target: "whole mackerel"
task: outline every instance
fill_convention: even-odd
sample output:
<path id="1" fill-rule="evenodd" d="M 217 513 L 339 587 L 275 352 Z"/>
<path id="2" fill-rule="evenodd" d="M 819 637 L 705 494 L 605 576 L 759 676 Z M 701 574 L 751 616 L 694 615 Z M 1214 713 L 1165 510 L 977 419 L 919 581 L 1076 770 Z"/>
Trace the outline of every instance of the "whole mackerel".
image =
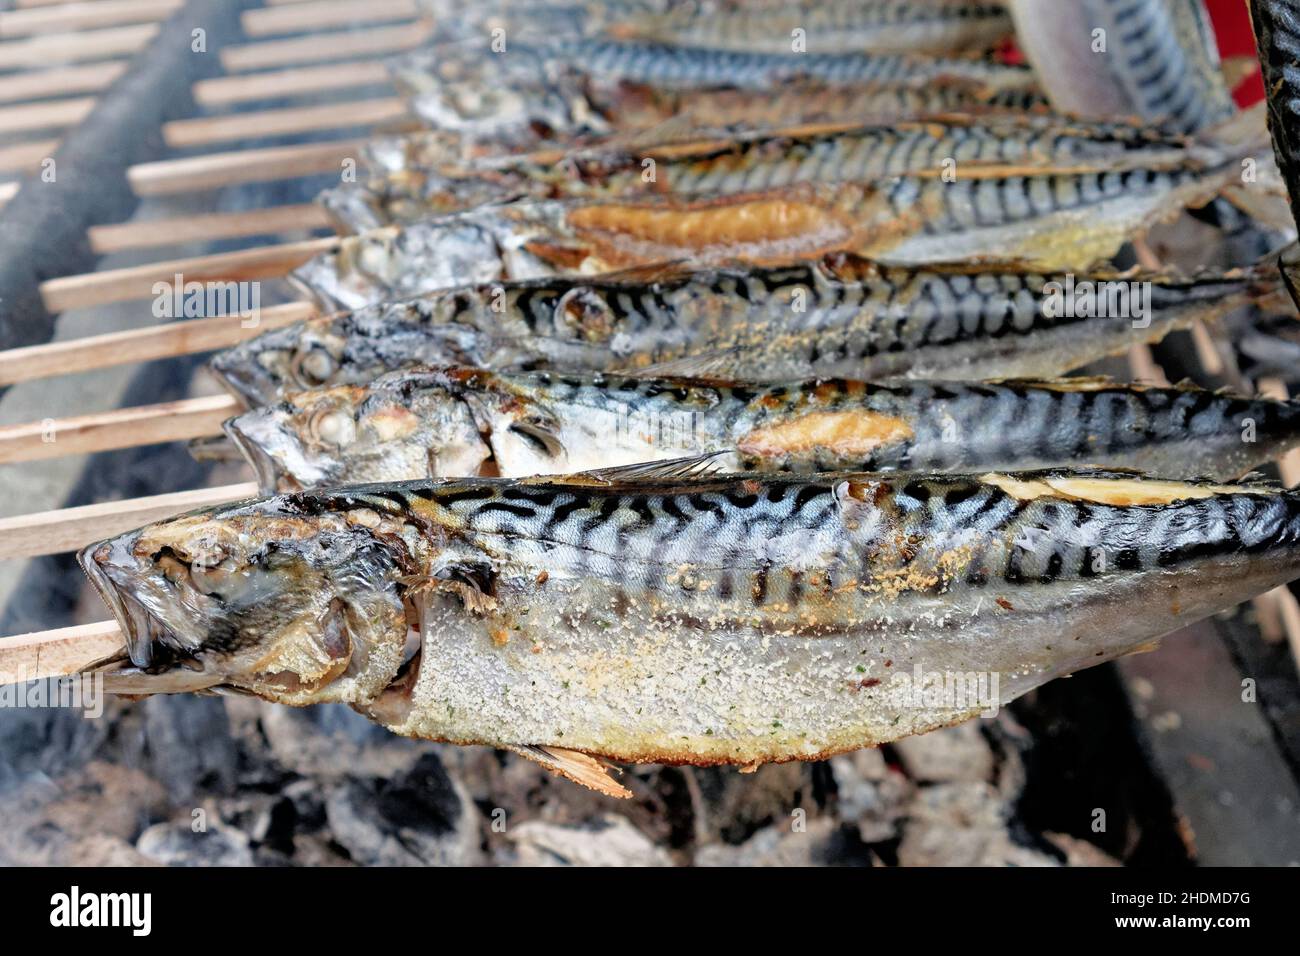
<path id="1" fill-rule="evenodd" d="M 778 188 L 806 182 L 825 183 L 863 181 L 948 168 L 957 176 L 967 164 L 1053 167 L 1068 164 L 1109 168 L 1182 161 L 1192 150 L 1186 140 L 1128 124 L 1070 122 L 1057 117 L 941 116 L 876 124 L 832 123 L 748 132 L 718 139 L 651 145 L 636 149 L 596 147 L 573 151 L 555 151 L 416 166 L 403 162 L 387 172 L 327 191 L 320 199 L 351 232 L 390 223 L 403 223 L 519 197 L 538 199 L 626 197 L 640 195 L 707 196 Z"/>
<path id="2" fill-rule="evenodd" d="M 562 38 L 549 43 L 507 38 L 502 49 L 493 50 L 486 37 L 423 49 L 397 60 L 393 67 L 393 79 L 417 116 L 436 129 L 451 130 L 468 137 L 535 139 L 539 126 L 554 139 L 606 134 L 647 122 L 643 104 L 675 99 L 688 107 L 691 96 L 736 89 L 758 99 L 789 83 L 810 81 L 837 87 L 904 84 L 916 87 L 952 82 L 979 87 L 988 93 L 1036 90 L 1032 70 L 979 60 L 947 59 L 866 53 L 774 53 L 701 49 L 594 37 Z M 736 122 L 720 116 L 718 123 Z"/>
<path id="3" fill-rule="evenodd" d="M 671 263 L 779 265 L 841 251 L 903 264 L 994 262 L 1044 271 L 1081 272 L 1112 258 L 1126 242 L 1188 208 L 1206 204 L 1240 176 L 1240 163 L 1231 159 L 1209 166 L 1193 160 L 1066 169 L 968 164 L 868 183 L 810 184 L 706 198 L 687 197 L 530 200 L 484 207 L 344 238 L 337 249 L 301 265 L 291 276 L 327 308 L 352 308 L 456 285 L 563 275 L 588 275 Z"/>
<path id="4" fill-rule="evenodd" d="M 1149 646 L 1154 639 L 1300 576 L 1300 496 L 1268 487 L 1177 483 L 1103 474 L 1028 473 L 951 476 L 680 477 L 662 465 L 664 475 L 634 478 L 616 473 L 529 480 L 481 479 L 362 486 L 240 502 L 164 521 L 85 548 L 78 558 L 123 629 L 127 652 L 104 666 L 106 690 L 131 694 L 232 689 L 291 706 L 343 701 L 397 734 L 461 744 L 509 747 L 581 782 L 627 796 L 597 760 L 739 765 L 821 758 L 986 715 L 1045 681 Z"/>
<path id="5" fill-rule="evenodd" d="M 722 269 L 660 275 L 548 279 L 461 287 L 326 316 L 264 333 L 215 356 L 211 369 L 252 407 L 272 402 L 293 391 L 326 385 L 363 384 L 385 372 L 416 364 L 460 364 L 492 369 L 545 368 L 564 371 L 629 369 L 674 362 L 677 374 L 707 373 L 770 382 L 827 375 L 876 380 L 896 377 L 969 380 L 1002 377 L 1052 378 L 1140 342 L 1153 342 L 1199 318 L 1210 320 L 1282 291 L 1273 267 L 1184 280 L 1155 275 L 1092 273 L 1065 276 L 990 267 L 895 267 L 835 254 L 815 263 L 764 269 Z"/>
<path id="6" fill-rule="evenodd" d="M 1118 466 L 1161 477 L 1234 479 L 1300 445 L 1300 403 L 1241 398 L 1187 386 L 1172 388 L 1128 386 L 1102 379 L 960 383 L 921 382 L 878 385 L 838 378 L 764 385 L 692 379 L 539 372 L 497 372 L 453 367 L 404 369 L 381 377 L 369 385 L 305 391 L 231 419 L 224 428 L 255 468 L 264 493 L 295 491 L 317 486 L 492 474 L 518 478 L 712 454 L 720 468 L 756 471 L 876 471 L 969 472 L 979 469 Z"/>

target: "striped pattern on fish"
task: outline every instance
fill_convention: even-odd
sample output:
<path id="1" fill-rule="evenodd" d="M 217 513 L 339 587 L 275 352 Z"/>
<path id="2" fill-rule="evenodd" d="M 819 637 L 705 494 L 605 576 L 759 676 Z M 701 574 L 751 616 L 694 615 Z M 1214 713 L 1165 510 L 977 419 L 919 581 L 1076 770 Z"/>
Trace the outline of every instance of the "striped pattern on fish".
<path id="1" fill-rule="evenodd" d="M 630 150 L 587 149 L 570 153 L 547 153 L 414 169 L 404 165 L 359 184 L 337 187 L 322 199 L 350 227 L 412 220 L 524 196 L 536 199 L 646 195 L 702 196 L 780 188 L 806 182 L 835 183 L 867 180 L 951 167 L 956 174 L 964 164 L 1109 166 L 1181 161 L 1187 154 L 1186 142 L 1126 124 L 1076 124 L 1053 118 L 968 117 L 946 116 L 860 127 L 849 124 L 806 127 L 743 134 L 729 141 L 708 140 Z M 358 204 L 370 207 L 360 215 L 347 211 Z"/>
<path id="2" fill-rule="evenodd" d="M 1154 276 L 1078 275 L 1076 290 L 1150 281 L 1149 315 L 1071 309 L 1053 294 L 1064 277 L 1012 268 L 913 268 L 886 266 L 848 256 L 831 256 L 817 263 L 753 270 L 721 269 L 651 277 L 559 278 L 463 287 L 333 315 L 266 333 L 215 356 L 211 367 L 230 389 L 253 405 L 265 404 L 288 392 L 325 385 L 364 384 L 383 372 L 415 364 L 462 364 L 488 368 L 541 367 L 563 370 L 630 368 L 700 356 L 720 359 L 710 370 L 740 378 L 775 381 L 826 375 L 873 379 L 893 377 L 963 379 L 1002 377 L 1053 377 L 1142 341 L 1154 341 L 1196 319 L 1225 315 L 1279 286 L 1275 272 L 1243 273 L 1183 281 Z"/>
<path id="3" fill-rule="evenodd" d="M 1129 467 L 1163 478 L 1236 478 L 1300 445 L 1300 404 L 1235 397 L 1192 387 L 1145 388 L 1092 379 L 1036 381 L 870 384 L 854 380 L 824 379 L 764 385 L 693 379 L 624 377 L 616 374 L 512 373 L 460 368 L 417 368 L 384 375 L 369 385 L 307 391 L 231 419 L 224 427 L 255 467 L 264 493 L 359 482 L 384 482 L 479 475 L 483 469 L 506 478 L 556 474 L 717 453 L 716 463 L 734 470 L 968 472 L 985 469 L 1097 466 Z"/>
<path id="4" fill-rule="evenodd" d="M 1082 271 L 1114 256 L 1127 240 L 1188 207 L 1203 205 L 1239 176 L 1240 164 L 1230 160 L 1208 167 L 1193 161 L 1126 168 L 1067 171 L 956 165 L 954 182 L 940 175 L 918 174 L 866 183 L 802 184 L 781 189 L 704 198 L 537 200 L 485 207 L 413 223 L 400 230 L 391 226 L 344 239 L 337 252 L 320 256 L 294 271 L 293 277 L 326 307 L 353 308 L 459 284 L 607 272 L 677 261 L 706 265 L 741 262 L 762 266 L 816 258 L 837 251 L 911 264 L 974 260 L 1018 263 L 1046 271 Z"/>
<path id="5" fill-rule="evenodd" d="M 1300 497 L 1266 488 L 1175 483 L 1088 474 L 996 473 L 983 476 L 825 475 L 808 478 L 623 479 L 611 476 L 376 485 L 237 503 L 162 522 L 85 549 L 79 559 L 120 620 L 137 670 L 110 668 L 105 687 L 139 693 L 228 685 L 283 704 L 346 701 L 396 733 L 464 744 L 559 747 L 624 761 L 743 764 L 822 757 L 968 719 L 1057 676 L 1113 658 L 1300 574 Z M 899 694 L 896 674 L 982 674 L 996 691 L 990 699 L 921 701 Z"/>

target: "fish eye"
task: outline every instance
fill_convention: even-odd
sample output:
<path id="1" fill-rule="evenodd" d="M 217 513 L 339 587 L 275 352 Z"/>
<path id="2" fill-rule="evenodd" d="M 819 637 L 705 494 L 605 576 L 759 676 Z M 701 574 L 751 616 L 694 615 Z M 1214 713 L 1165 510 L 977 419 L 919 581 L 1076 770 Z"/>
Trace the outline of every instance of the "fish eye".
<path id="1" fill-rule="evenodd" d="M 309 421 L 308 426 L 310 434 L 319 441 L 336 446 L 342 446 L 352 443 L 356 434 L 356 426 L 353 417 L 345 412 L 337 409 L 322 409 L 314 414 Z"/>
<path id="2" fill-rule="evenodd" d="M 315 345 L 308 347 L 305 352 L 301 352 L 293 359 L 293 372 L 298 382 L 307 387 L 318 387 L 329 382 L 337 370 L 338 364 L 333 356 L 323 348 Z"/>

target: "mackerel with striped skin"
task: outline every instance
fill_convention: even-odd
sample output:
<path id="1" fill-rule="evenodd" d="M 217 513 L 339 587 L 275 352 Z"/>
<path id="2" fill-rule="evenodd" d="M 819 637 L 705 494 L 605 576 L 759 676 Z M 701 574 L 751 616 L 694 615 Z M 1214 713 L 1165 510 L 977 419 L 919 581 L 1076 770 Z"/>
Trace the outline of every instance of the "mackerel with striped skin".
<path id="1" fill-rule="evenodd" d="M 553 152 L 414 168 L 403 164 L 379 177 L 327 191 L 320 200 L 351 230 L 415 220 L 524 196 L 536 199 L 591 198 L 651 195 L 699 196 L 741 193 L 811 183 L 868 181 L 902 174 L 943 170 L 948 162 L 956 173 L 967 163 L 1050 167 L 1069 163 L 1110 168 L 1180 160 L 1195 154 L 1184 140 L 1126 124 L 1085 124 L 1047 117 L 948 116 L 875 125 L 834 124 L 745 133 L 729 139 L 657 145 L 631 151 L 624 148 Z"/>
<path id="2" fill-rule="evenodd" d="M 1128 240 L 1188 207 L 1204 205 L 1240 176 L 1240 164 L 1231 160 L 1211 167 L 1187 161 L 1082 171 L 957 165 L 955 182 L 938 174 L 916 174 L 868 183 L 812 184 L 708 198 L 533 200 L 476 209 L 344 238 L 337 251 L 317 257 L 295 270 L 292 277 L 327 308 L 352 308 L 456 285 L 573 274 L 592 274 L 668 263 L 780 265 L 838 251 L 909 264 L 967 261 L 1012 263 L 1045 271 L 1081 271 L 1113 257 Z"/>
<path id="3" fill-rule="evenodd" d="M 1300 226 L 1300 132 L 1300 36 L 1300 3 L 1295 0 L 1251 0 L 1250 6 L 1266 91 L 1268 123 L 1277 162 L 1285 181 L 1293 219 Z M 1300 306 L 1300 266 L 1294 247 L 1284 256 L 1287 284 L 1296 303 Z"/>
<path id="4" fill-rule="evenodd" d="M 1019 43 L 1035 66 L 1057 110 L 1108 119 L 1127 115 L 1164 123 L 1181 132 L 1198 132 L 1223 121 L 1234 113 L 1233 99 L 1221 71 L 1213 34 L 1202 0 L 1010 0 Z M 1094 49 L 1104 39 L 1105 51 Z"/>
<path id="5" fill-rule="evenodd" d="M 922 86 L 952 81 L 994 91 L 1036 89 L 1032 70 L 980 61 L 862 53 L 775 53 L 708 50 L 598 38 L 565 38 L 549 43 L 510 40 L 503 52 L 490 51 L 486 37 L 420 50 L 394 63 L 393 78 L 416 114 L 433 128 L 451 130 L 470 137 L 534 139 L 537 126 L 549 130 L 557 140 L 577 135 L 605 135 L 626 126 L 627 117 L 619 115 L 637 100 L 733 89 L 764 96 L 786 83 L 809 80 L 833 86 L 900 85 Z M 736 122 L 720 115 L 718 123 Z"/>
<path id="6" fill-rule="evenodd" d="M 108 666 L 105 689 L 133 694 L 231 687 L 288 705 L 345 701 L 396 733 L 456 743 L 511 747 L 571 770 L 584 753 L 616 760 L 745 765 L 826 756 L 963 721 L 1064 674 L 1140 649 L 1157 637 L 1300 576 L 1300 497 L 1267 488 L 1174 483 L 1097 475 L 1024 473 L 976 477 L 844 475 L 694 479 L 607 476 L 377 485 L 244 502 L 182 516 L 86 548 L 79 559 L 124 629 L 133 667 Z M 942 689 L 954 677 L 984 677 L 982 695 L 966 680 L 967 694 Z M 908 692 L 927 675 L 940 681 L 937 694 Z"/>
<path id="7" fill-rule="evenodd" d="M 895 0 L 866 4 L 859 0 L 776 0 L 739 4 L 725 0 L 692 0 L 684 3 L 670 3 L 666 12 L 614 17 L 610 30 L 621 36 L 714 49 L 789 53 L 795 29 L 804 31 L 807 51 L 960 54 L 991 49 L 1012 35 L 1012 24 L 1004 4 L 975 0 Z"/>
<path id="8" fill-rule="evenodd" d="M 851 257 L 832 256 L 818 263 L 769 269 L 701 271 L 655 278 L 555 279 L 464 287 L 323 317 L 266 333 L 215 356 L 212 371 L 251 407 L 273 402 L 289 392 L 326 385 L 363 384 L 387 371 L 418 364 L 459 364 L 495 369 L 539 367 L 566 371 L 630 369 L 663 362 L 705 361 L 709 373 L 762 381 L 838 376 L 876 380 L 895 377 L 969 380 L 1002 377 L 1052 378 L 1140 342 L 1153 342 L 1195 320 L 1224 316 L 1281 286 L 1275 272 L 1241 273 L 1183 281 L 1158 276 L 1126 275 L 1122 282 L 1151 282 L 1150 314 L 1138 321 L 1110 310 L 1103 319 L 1052 307 L 1052 275 L 1009 269 L 887 267 Z M 1076 276 L 1079 282 L 1111 283 L 1112 274 Z"/>
<path id="9" fill-rule="evenodd" d="M 1300 403 L 1241 398 L 1191 387 L 1157 388 L 1126 386 L 1103 379 L 878 385 L 839 379 L 756 385 L 693 379 L 493 372 L 461 368 L 421 368 L 390 373 L 369 385 L 307 391 L 229 420 L 224 429 L 255 467 L 264 493 L 296 491 L 316 486 L 494 474 L 513 478 L 566 473 L 714 453 L 729 470 L 970 472 L 980 469 L 1104 466 L 1132 468 L 1158 477 L 1234 479 L 1300 445 Z"/>

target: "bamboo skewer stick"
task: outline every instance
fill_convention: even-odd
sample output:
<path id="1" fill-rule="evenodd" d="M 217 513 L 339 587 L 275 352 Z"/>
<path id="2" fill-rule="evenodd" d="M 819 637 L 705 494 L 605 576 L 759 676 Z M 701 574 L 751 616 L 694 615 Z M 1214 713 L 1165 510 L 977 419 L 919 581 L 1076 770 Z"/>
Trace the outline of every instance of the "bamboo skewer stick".
<path id="1" fill-rule="evenodd" d="M 136 362 L 149 361 L 225 348 L 269 330 L 313 317 L 317 311 L 311 304 L 301 302 L 262 308 L 257 326 L 246 326 L 235 317 L 227 316 L 177 321 L 135 329 L 0 351 L 0 386 Z"/>
<path id="2" fill-rule="evenodd" d="M 153 288 L 157 283 L 172 283 L 178 274 L 186 282 L 216 282 L 249 281 L 281 277 L 318 254 L 335 250 L 341 241 L 338 236 L 331 236 L 212 255 L 164 261 L 49 280 L 40 286 L 45 307 L 53 313 L 105 303 L 147 298 L 154 295 Z"/>
<path id="3" fill-rule="evenodd" d="M 30 172 L 37 168 L 44 159 L 51 157 L 58 148 L 59 139 L 44 139 L 37 141 L 26 142 L 0 148 L 0 173 L 11 172 Z"/>
<path id="4" fill-rule="evenodd" d="M 231 396 L 218 395 L 71 417 L 0 427 L 0 465 L 183 440 L 220 434 L 222 422 L 239 412 L 243 406 Z"/>
<path id="5" fill-rule="evenodd" d="M 361 23 L 375 23 L 398 20 L 408 20 L 419 16 L 419 11 L 413 0 L 306 0 L 288 6 L 268 7 L 246 11 L 242 16 L 241 23 L 244 33 L 251 37 L 319 30 Z"/>
<path id="6" fill-rule="evenodd" d="M 95 0 L 95 2 L 77 2 L 0 12 L 0 36 L 12 37 L 59 32 L 81 31 L 141 22 L 156 22 L 169 16 L 183 5 L 184 0 Z"/>
<path id="7" fill-rule="evenodd" d="M 358 139 L 217 153 L 196 157 L 139 164 L 128 169 L 128 178 L 136 194 L 143 197 L 218 188 L 243 183 L 293 178 L 329 172 L 340 172 L 342 161 L 357 158 L 366 141 Z"/>
<path id="8" fill-rule="evenodd" d="M 18 102 L 52 96 L 99 91 L 109 86 L 124 73 L 128 65 L 125 60 L 112 60 L 84 65 L 56 68 L 6 75 L 0 86 L 0 102 Z"/>
<path id="9" fill-rule="evenodd" d="M 241 112 L 227 116 L 199 117 L 172 121 L 164 124 L 162 129 L 165 142 L 170 146 L 180 148 L 200 146 L 232 140 L 253 139 L 332 129 L 369 126 L 410 118 L 405 101 L 397 97 L 384 97 L 303 107 Z"/>
<path id="10" fill-rule="evenodd" d="M 99 540 L 188 511 L 257 496 L 258 488 L 254 481 L 211 488 L 206 488 L 41 512 L 0 519 L 0 559 L 31 557 L 73 551 Z"/>
<path id="11" fill-rule="evenodd" d="M 143 220 L 91 227 L 88 231 L 92 249 L 99 254 L 220 239 L 276 234 L 330 228 L 332 222 L 326 210 L 314 203 L 308 203 L 226 213 L 212 213 L 169 219 Z"/>
<path id="12" fill-rule="evenodd" d="M 142 48 L 158 34 L 158 24 L 143 24 L 131 26 L 64 34 L 48 34 L 16 40 L 0 41 L 0 70 L 73 63 L 82 61 L 103 59 L 124 54 L 133 54 Z"/>
<path id="13" fill-rule="evenodd" d="M 36 130 L 63 129 L 80 123 L 94 108 L 96 101 L 92 96 L 14 105 L 0 108 L 0 135 Z"/>
<path id="14" fill-rule="evenodd" d="M 427 41 L 432 35 L 432 26 L 426 21 L 412 21 L 395 26 L 256 43 L 224 47 L 220 54 L 222 66 L 231 73 L 340 59 L 352 59 L 363 56 L 391 54 L 411 49 Z"/>
<path id="15" fill-rule="evenodd" d="M 197 103 L 209 106 L 229 105 L 251 101 L 373 85 L 388 84 L 390 79 L 387 67 L 382 59 L 373 59 L 244 75 L 222 76 L 199 81 L 192 88 Z"/>
<path id="16" fill-rule="evenodd" d="M 0 685 L 68 676 L 97 661 L 113 655 L 124 647 L 124 640 L 116 621 L 99 621 L 93 623 L 0 638 Z"/>

